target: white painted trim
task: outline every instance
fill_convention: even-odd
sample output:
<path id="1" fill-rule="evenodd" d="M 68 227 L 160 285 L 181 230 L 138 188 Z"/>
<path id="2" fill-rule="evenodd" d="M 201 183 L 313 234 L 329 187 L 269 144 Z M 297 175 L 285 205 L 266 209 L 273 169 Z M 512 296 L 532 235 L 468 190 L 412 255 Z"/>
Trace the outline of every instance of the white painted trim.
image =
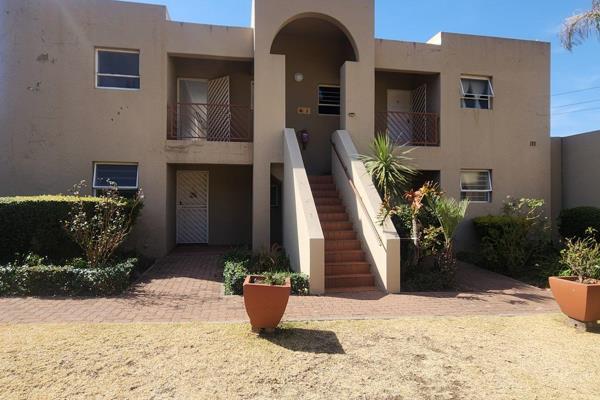
<path id="1" fill-rule="evenodd" d="M 107 189 L 111 189 L 111 186 L 100 186 L 96 185 L 96 174 L 98 165 L 136 165 L 136 187 L 126 186 L 117 186 L 117 189 L 124 190 L 135 190 L 139 189 L 139 164 L 131 162 L 93 162 L 93 173 L 92 188 L 94 191 L 100 189 L 100 190 Z"/>
<path id="2" fill-rule="evenodd" d="M 140 50 L 119 49 L 99 47 L 95 47 L 95 63 L 94 86 L 97 89 L 117 90 L 130 91 L 140 91 L 142 86 L 141 73 L 141 54 Z M 100 51 L 119 53 L 138 54 L 138 68 L 141 75 L 123 75 L 119 74 L 99 73 L 98 70 L 99 57 L 98 54 Z M 98 76 L 118 77 L 129 78 L 135 78 L 139 79 L 140 83 L 140 88 L 124 88 L 114 87 L 98 86 Z"/>

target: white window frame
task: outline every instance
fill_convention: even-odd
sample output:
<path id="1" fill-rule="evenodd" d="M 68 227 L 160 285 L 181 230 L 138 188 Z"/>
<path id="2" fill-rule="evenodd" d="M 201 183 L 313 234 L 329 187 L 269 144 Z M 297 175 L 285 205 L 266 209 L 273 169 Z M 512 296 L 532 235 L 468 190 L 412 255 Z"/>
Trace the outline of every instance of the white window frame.
<path id="1" fill-rule="evenodd" d="M 492 199 L 493 187 L 491 170 L 487 169 L 460 169 L 460 187 L 461 199 L 463 198 L 462 193 L 488 193 L 488 199 L 484 201 L 472 200 L 469 199 L 465 196 L 464 198 L 468 199 L 471 203 L 491 203 Z M 467 190 L 463 189 L 462 176 L 463 172 L 475 172 L 479 173 L 484 172 L 488 175 L 489 190 L 485 189 L 479 189 L 473 190 L 471 189 Z"/>
<path id="2" fill-rule="evenodd" d="M 461 108 L 469 109 L 486 110 L 493 110 L 493 99 L 495 95 L 492 82 L 492 77 L 481 76 L 465 75 L 461 75 L 459 81 L 459 85 L 461 96 L 460 98 L 461 102 Z M 467 97 L 467 95 L 464 91 L 464 89 L 462 81 L 463 79 L 487 81 L 490 91 L 491 95 L 479 95 L 469 94 L 473 97 Z M 479 108 L 467 107 L 464 105 L 466 100 L 473 100 L 478 101 L 483 99 L 488 101 L 488 108 Z"/>
<path id="3" fill-rule="evenodd" d="M 130 162 L 94 162 L 93 167 L 93 174 L 92 187 L 95 196 L 97 190 L 105 190 L 113 188 L 109 185 L 105 186 L 100 186 L 96 185 L 96 175 L 98 165 L 132 165 L 136 166 L 136 186 L 117 186 L 118 190 L 139 190 L 139 164 Z"/>
<path id="4" fill-rule="evenodd" d="M 116 49 L 112 48 L 98 47 L 95 50 L 95 77 L 94 75 L 96 89 L 118 90 L 131 91 L 137 91 L 141 90 L 141 75 L 128 75 L 119 74 L 99 73 L 99 52 L 103 51 L 108 52 L 123 53 L 138 54 L 139 69 L 141 69 L 141 54 L 139 50 Z M 118 77 L 127 78 L 135 78 L 139 79 L 140 83 L 139 88 L 126 88 L 114 87 L 98 86 L 98 76 Z M 138 72 L 141 74 L 141 70 Z"/>
<path id="5" fill-rule="evenodd" d="M 341 115 L 341 85 L 323 84 L 318 84 L 317 87 L 317 113 L 319 116 L 330 117 L 340 117 Z M 325 88 L 329 87 L 330 88 L 336 88 L 340 89 L 340 103 L 337 105 L 328 104 L 324 104 L 320 103 L 320 88 L 323 88 L 321 87 Z M 321 106 L 326 107 L 338 107 L 339 111 L 338 114 L 323 114 L 318 111 Z"/>

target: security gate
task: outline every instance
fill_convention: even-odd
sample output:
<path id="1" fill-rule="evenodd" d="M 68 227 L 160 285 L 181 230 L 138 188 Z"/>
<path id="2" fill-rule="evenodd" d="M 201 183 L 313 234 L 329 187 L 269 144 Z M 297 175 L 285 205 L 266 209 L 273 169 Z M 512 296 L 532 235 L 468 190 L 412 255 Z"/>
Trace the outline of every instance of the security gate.
<path id="1" fill-rule="evenodd" d="M 176 240 L 178 244 L 208 243 L 209 225 L 208 205 L 209 187 L 209 171 L 177 170 L 176 211 Z"/>

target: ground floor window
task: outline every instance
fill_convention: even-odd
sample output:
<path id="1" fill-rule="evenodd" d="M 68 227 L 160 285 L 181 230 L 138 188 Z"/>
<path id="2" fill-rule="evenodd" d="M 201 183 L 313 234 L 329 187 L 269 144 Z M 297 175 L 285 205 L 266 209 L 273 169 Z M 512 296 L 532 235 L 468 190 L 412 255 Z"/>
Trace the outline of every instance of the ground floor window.
<path id="1" fill-rule="evenodd" d="M 139 182 L 138 165 L 134 163 L 95 163 L 94 165 L 93 186 L 94 194 L 99 195 L 104 191 L 111 188 L 111 185 L 115 184 L 119 190 L 120 194 L 126 197 L 135 195 L 139 187 Z"/>
<path id="2" fill-rule="evenodd" d="M 461 195 L 461 199 L 467 199 L 473 202 L 491 202 L 492 192 L 491 170 L 462 170 L 460 175 Z"/>

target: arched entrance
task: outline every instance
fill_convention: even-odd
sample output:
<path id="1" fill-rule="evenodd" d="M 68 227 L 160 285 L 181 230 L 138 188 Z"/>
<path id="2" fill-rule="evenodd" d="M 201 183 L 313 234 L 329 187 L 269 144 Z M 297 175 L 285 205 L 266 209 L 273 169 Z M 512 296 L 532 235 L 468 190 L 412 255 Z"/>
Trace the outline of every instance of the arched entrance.
<path id="1" fill-rule="evenodd" d="M 274 38 L 271 49 L 271 54 L 282 54 L 286 56 L 286 127 L 293 128 L 298 132 L 307 130 L 309 139 L 307 143 L 301 147 L 306 171 L 311 175 L 322 175 L 331 173 L 331 153 L 330 138 L 332 133 L 340 127 L 341 98 L 340 77 L 340 69 L 346 61 L 358 61 L 358 56 L 352 38 L 347 34 L 345 28 L 337 21 L 327 16 L 311 14 L 296 17 L 285 25 Z"/>

